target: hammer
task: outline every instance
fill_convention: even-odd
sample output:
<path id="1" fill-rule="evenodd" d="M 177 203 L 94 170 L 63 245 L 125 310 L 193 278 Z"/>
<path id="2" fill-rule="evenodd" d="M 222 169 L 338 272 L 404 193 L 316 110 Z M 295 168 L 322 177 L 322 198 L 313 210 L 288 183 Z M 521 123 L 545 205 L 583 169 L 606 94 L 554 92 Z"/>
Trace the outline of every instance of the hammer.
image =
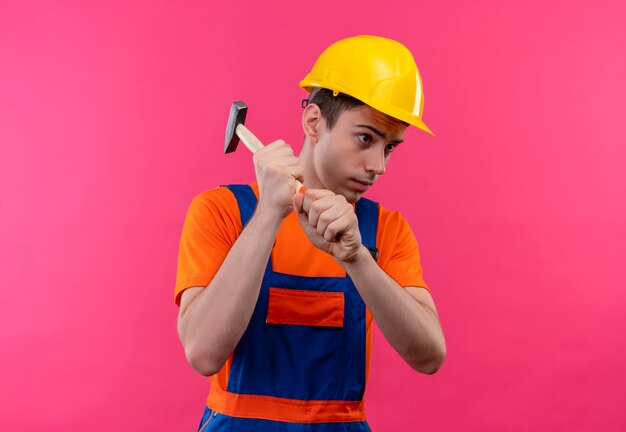
<path id="1" fill-rule="evenodd" d="M 232 103 L 230 111 L 226 130 L 224 152 L 226 154 L 235 151 L 240 140 L 244 143 L 247 148 L 253 153 L 264 147 L 258 138 L 247 129 L 244 125 L 248 107 L 243 101 L 237 101 Z M 303 186 L 301 182 L 296 179 L 296 191 L 299 191 Z"/>

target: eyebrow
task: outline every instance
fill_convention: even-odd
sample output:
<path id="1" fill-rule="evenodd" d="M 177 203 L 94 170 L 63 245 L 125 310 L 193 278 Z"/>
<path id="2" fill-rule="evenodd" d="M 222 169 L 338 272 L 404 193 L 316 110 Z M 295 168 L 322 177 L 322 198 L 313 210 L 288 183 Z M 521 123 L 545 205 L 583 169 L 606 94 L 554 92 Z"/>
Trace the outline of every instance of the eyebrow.
<path id="1" fill-rule="evenodd" d="M 386 140 L 388 139 L 386 134 L 384 132 L 377 129 L 370 125 L 360 124 L 356 126 L 366 128 L 370 130 L 377 135 Z M 403 139 L 397 139 L 390 142 L 394 144 L 399 144 L 403 142 Z"/>

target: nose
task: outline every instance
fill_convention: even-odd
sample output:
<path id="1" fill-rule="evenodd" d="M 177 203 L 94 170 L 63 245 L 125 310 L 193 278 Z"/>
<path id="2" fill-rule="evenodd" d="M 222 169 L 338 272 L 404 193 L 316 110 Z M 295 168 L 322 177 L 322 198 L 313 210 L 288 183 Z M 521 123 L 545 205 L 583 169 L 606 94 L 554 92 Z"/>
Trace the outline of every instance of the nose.
<path id="1" fill-rule="evenodd" d="M 373 148 L 367 152 L 365 164 L 365 170 L 370 173 L 373 173 L 377 175 L 381 175 L 385 173 L 385 168 L 387 160 L 384 150 L 381 153 L 380 149 Z"/>

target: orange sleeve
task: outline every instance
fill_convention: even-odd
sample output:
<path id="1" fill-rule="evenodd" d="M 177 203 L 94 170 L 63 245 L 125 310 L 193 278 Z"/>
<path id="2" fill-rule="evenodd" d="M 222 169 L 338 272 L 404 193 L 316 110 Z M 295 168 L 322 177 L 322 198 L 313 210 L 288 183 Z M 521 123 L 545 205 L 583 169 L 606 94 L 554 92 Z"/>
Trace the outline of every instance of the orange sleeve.
<path id="1" fill-rule="evenodd" d="M 180 299 L 183 291 L 187 288 L 195 286 L 207 286 L 217 272 L 242 229 L 239 209 L 236 199 L 230 190 L 224 187 L 219 187 L 197 195 L 192 201 L 189 207 L 184 224 L 179 245 L 177 273 L 174 295 L 176 304 L 180 306 Z"/>
<path id="2" fill-rule="evenodd" d="M 406 219 L 397 211 L 391 212 L 381 206 L 379 210 L 379 227 L 377 242 L 379 250 L 379 266 L 402 287 L 421 287 L 431 291 L 423 278 L 423 273 L 418 245 L 413 233 Z"/>

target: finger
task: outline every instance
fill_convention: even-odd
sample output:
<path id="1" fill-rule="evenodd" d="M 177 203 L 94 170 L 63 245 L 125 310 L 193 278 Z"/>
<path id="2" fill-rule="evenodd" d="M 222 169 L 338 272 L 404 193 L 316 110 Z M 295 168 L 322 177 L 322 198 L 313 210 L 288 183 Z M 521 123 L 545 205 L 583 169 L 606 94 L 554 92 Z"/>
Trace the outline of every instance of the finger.
<path id="1" fill-rule="evenodd" d="M 322 197 L 336 195 L 331 191 L 323 189 L 308 189 L 305 194 L 303 207 L 305 212 L 308 213 L 310 208 L 311 204 Z"/>
<path id="2" fill-rule="evenodd" d="M 279 149 L 262 149 L 254 153 L 253 157 L 255 160 L 262 161 L 268 163 L 279 158 L 293 158 L 297 159 L 294 154 L 292 149 L 288 148 L 281 148 Z"/>
<path id="3" fill-rule="evenodd" d="M 284 157 L 282 158 L 278 158 L 270 162 L 263 160 L 255 160 L 255 169 L 260 169 L 267 173 L 274 173 L 280 175 L 288 174 L 296 178 L 304 176 L 303 168 L 300 165 L 297 158 L 291 157 Z"/>
<path id="4" fill-rule="evenodd" d="M 338 204 L 336 197 L 334 196 L 325 196 L 314 201 L 310 204 L 307 213 L 309 222 L 312 226 L 317 228 L 319 216 L 324 212 L 328 210 L 334 206 Z M 305 198 L 306 201 L 306 195 Z"/>
<path id="5" fill-rule="evenodd" d="M 297 193 L 293 196 L 292 201 L 293 199 L 294 208 L 298 214 L 299 218 L 302 214 L 303 216 L 302 206 L 304 198 L 304 195 L 301 193 Z"/>
<path id="6" fill-rule="evenodd" d="M 291 146 L 283 141 L 277 141 L 273 143 L 260 149 L 253 154 L 257 157 L 265 157 L 269 155 L 294 155 L 293 150 Z"/>
<path id="7" fill-rule="evenodd" d="M 343 216 L 348 210 L 348 209 L 343 206 L 339 205 L 333 205 L 320 213 L 317 221 L 316 228 L 317 232 L 323 237 L 329 225 Z"/>
<path id="8" fill-rule="evenodd" d="M 315 246 L 324 251 L 329 251 L 328 247 L 329 245 L 327 241 L 320 235 L 317 232 L 315 228 L 309 224 L 307 215 L 303 212 L 297 212 L 299 223 L 308 238 Z"/>
<path id="9" fill-rule="evenodd" d="M 286 172 L 291 176 L 297 179 L 303 180 L 304 174 L 303 168 L 299 165 L 295 165 L 297 166 L 290 166 L 286 167 Z"/>
<path id="10" fill-rule="evenodd" d="M 284 140 L 280 139 L 272 142 L 264 147 L 266 149 L 274 149 L 283 147 L 288 146 L 290 147 Z"/>
<path id="11" fill-rule="evenodd" d="M 309 213 L 313 212 L 317 215 L 315 221 L 317 221 L 317 216 L 331 207 L 336 206 L 339 208 L 341 213 L 353 207 L 349 204 L 348 204 L 345 198 L 341 195 L 337 195 L 329 191 L 326 191 L 331 193 L 325 194 L 317 194 L 322 196 L 317 199 L 310 204 L 309 209 Z"/>
<path id="12" fill-rule="evenodd" d="M 277 166 L 292 166 L 299 165 L 299 158 L 292 156 L 275 156 L 266 158 L 264 161 L 266 165 Z"/>
<path id="13" fill-rule="evenodd" d="M 322 236 L 329 242 L 334 242 L 338 241 L 339 236 L 343 235 L 349 232 L 350 229 L 354 229 L 354 219 L 348 214 L 344 214 L 339 218 L 330 223 L 327 227 L 325 231 Z"/>

